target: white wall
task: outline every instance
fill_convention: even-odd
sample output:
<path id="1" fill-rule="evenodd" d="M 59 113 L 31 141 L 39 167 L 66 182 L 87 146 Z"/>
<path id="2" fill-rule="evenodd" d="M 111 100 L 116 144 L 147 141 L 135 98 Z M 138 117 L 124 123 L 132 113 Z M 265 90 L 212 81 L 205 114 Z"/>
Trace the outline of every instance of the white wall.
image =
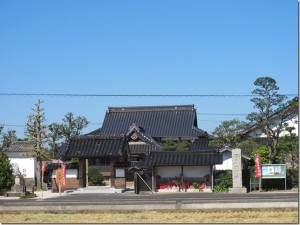
<path id="1" fill-rule="evenodd" d="M 290 120 L 286 121 L 285 121 L 288 125 L 288 127 L 294 127 L 295 129 L 292 133 L 296 134 L 297 137 L 298 135 L 298 116 L 296 116 Z M 255 130 L 249 133 L 249 136 L 254 137 L 258 137 L 265 138 L 266 136 L 266 134 L 261 132 L 258 128 L 257 130 Z M 290 133 L 284 130 L 280 133 L 279 137 L 280 136 L 281 137 L 289 134 Z M 278 119 L 277 119 L 273 122 L 279 124 Z M 276 127 L 277 126 L 273 126 L 273 131 Z"/>
<path id="2" fill-rule="evenodd" d="M 66 178 L 77 178 L 78 176 L 78 170 L 76 169 L 66 169 Z M 55 169 L 52 173 L 52 178 L 56 178 L 56 171 Z"/>
<path id="3" fill-rule="evenodd" d="M 232 152 L 228 151 L 224 151 L 223 153 L 222 151 L 223 164 L 219 165 L 215 165 L 215 170 L 232 170 Z"/>
<path id="4" fill-rule="evenodd" d="M 205 175 L 209 175 L 211 174 L 210 167 L 211 166 L 183 166 L 183 173 L 184 177 L 204 177 Z"/>
<path id="5" fill-rule="evenodd" d="M 179 177 L 181 173 L 181 166 L 159 166 L 161 167 L 156 167 L 157 169 L 157 175 L 163 177 Z"/>
<path id="6" fill-rule="evenodd" d="M 29 158 L 31 157 L 25 158 L 25 157 L 23 158 L 10 158 L 10 163 L 13 164 L 17 164 L 19 168 L 19 170 L 24 177 L 25 178 L 33 178 L 35 177 L 36 165 L 36 159 L 34 158 Z M 24 171 L 26 175 L 25 177 L 24 175 Z"/>
<path id="7" fill-rule="evenodd" d="M 210 166 L 183 166 L 183 176 L 186 177 L 203 177 L 208 174 L 210 174 Z M 181 166 L 159 166 L 161 167 L 157 167 L 157 175 L 161 176 L 162 178 L 171 177 L 179 177 L 182 171 L 181 168 Z"/>

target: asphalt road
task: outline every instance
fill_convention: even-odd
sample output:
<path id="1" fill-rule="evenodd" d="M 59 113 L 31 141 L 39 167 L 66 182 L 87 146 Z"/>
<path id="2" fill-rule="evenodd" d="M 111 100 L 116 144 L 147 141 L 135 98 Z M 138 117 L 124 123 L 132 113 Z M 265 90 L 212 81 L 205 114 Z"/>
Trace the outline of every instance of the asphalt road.
<path id="1" fill-rule="evenodd" d="M 45 205 L 43 206 L 52 205 L 86 205 L 90 204 L 95 205 L 102 204 L 106 205 L 113 204 L 126 205 L 135 204 L 133 205 L 142 204 L 154 204 L 183 203 L 234 203 L 269 202 L 298 202 L 299 198 L 299 194 L 296 192 L 290 193 L 254 193 L 240 194 L 218 193 L 183 193 L 155 194 L 137 195 L 133 193 L 103 194 L 89 193 L 67 195 L 53 198 L 39 199 L 20 199 L 10 200 L 0 199 L 0 206 L 15 206 L 38 205 Z"/>

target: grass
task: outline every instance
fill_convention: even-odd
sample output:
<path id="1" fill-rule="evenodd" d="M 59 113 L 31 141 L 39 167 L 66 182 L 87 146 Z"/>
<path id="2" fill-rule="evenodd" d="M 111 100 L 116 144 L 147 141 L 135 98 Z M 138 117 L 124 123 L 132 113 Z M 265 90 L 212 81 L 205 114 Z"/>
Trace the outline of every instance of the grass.
<path id="1" fill-rule="evenodd" d="M 267 209 L 227 209 L 213 210 L 209 209 L 205 210 L 159 210 L 137 211 L 50 211 L 44 212 L 40 211 L 36 212 L 0 212 L 0 223 L 79 223 L 293 223 L 298 224 L 298 208 L 277 208 Z"/>
<path id="2" fill-rule="evenodd" d="M 22 199 L 36 198 L 38 196 L 35 194 L 24 194 L 26 195 L 19 197 Z"/>

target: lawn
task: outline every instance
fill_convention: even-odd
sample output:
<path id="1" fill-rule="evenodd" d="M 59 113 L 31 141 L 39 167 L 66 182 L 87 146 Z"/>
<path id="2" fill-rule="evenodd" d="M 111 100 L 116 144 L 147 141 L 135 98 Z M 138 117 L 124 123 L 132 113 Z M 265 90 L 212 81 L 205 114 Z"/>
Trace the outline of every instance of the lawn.
<path id="1" fill-rule="evenodd" d="M 213 210 L 209 209 L 205 210 L 159 210 L 137 211 L 62 211 L 44 212 L 40 211 L 36 212 L 0 212 L 0 223 L 293 223 L 298 224 L 298 208 L 281 208 L 275 209 L 227 209 Z"/>

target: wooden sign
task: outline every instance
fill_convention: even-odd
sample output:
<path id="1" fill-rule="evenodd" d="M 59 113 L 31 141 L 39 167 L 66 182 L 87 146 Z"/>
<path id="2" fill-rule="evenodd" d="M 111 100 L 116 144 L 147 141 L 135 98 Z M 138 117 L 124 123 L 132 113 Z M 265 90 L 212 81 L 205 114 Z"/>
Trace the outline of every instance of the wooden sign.
<path id="1" fill-rule="evenodd" d="M 61 168 L 60 168 L 56 170 L 56 183 L 61 185 L 63 181 L 63 172 Z"/>

